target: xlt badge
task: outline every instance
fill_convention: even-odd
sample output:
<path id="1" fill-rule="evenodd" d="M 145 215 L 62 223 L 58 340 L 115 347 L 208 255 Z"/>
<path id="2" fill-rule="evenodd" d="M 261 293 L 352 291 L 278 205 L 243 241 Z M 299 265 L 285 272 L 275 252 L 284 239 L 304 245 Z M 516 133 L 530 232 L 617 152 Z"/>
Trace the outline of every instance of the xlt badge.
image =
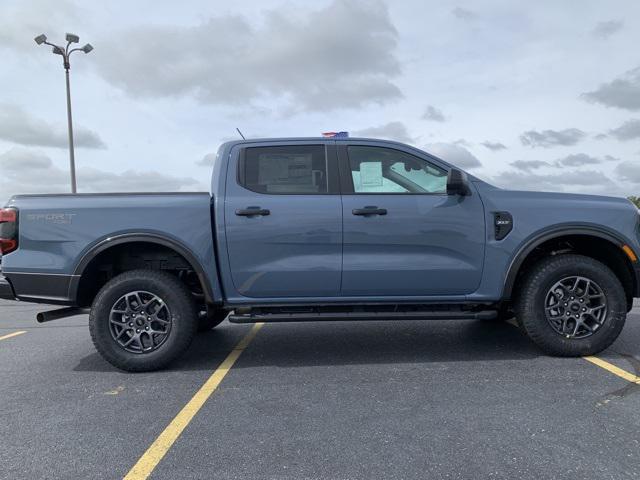
<path id="1" fill-rule="evenodd" d="M 513 220 L 512 215 L 508 212 L 494 212 L 495 239 L 500 240 L 504 239 L 511 231 L 513 227 Z"/>

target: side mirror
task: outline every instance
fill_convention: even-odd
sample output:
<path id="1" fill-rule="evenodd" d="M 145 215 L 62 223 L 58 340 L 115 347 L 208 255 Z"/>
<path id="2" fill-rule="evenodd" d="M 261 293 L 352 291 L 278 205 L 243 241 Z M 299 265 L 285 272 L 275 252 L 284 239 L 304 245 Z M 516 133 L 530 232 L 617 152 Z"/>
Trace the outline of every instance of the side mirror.
<path id="1" fill-rule="evenodd" d="M 447 182 L 446 187 L 448 195 L 456 195 L 467 196 L 471 194 L 471 190 L 469 184 L 466 174 L 460 170 L 453 168 L 449 171 L 447 178 Z"/>

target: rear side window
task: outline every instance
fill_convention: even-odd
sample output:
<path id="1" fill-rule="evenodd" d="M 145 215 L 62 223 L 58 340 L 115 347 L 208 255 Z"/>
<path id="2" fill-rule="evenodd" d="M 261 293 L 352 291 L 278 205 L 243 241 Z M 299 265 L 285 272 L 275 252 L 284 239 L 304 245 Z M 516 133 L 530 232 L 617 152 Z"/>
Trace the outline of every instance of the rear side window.
<path id="1" fill-rule="evenodd" d="M 255 147 L 245 148 L 240 158 L 239 173 L 239 183 L 246 188 L 255 192 L 267 194 L 322 194 L 328 192 L 328 177 L 327 158 L 324 145 L 304 145 L 296 146 Z"/>

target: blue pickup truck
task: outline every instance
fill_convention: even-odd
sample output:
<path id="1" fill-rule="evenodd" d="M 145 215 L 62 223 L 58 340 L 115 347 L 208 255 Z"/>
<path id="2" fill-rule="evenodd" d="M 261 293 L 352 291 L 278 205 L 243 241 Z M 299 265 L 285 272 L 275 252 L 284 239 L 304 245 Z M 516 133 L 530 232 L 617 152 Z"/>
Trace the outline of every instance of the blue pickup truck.
<path id="1" fill-rule="evenodd" d="M 586 195 L 513 191 L 494 187 L 421 150 L 395 142 L 367 139 L 290 138 L 224 142 L 214 161 L 210 193 L 17 195 L 0 212 L 0 247 L 3 254 L 0 298 L 61 305 L 59 309 L 40 313 L 37 321 L 48 321 L 88 311 L 91 337 L 99 353 L 114 366 L 129 371 L 148 371 L 164 367 L 186 350 L 196 332 L 211 329 L 227 318 L 236 323 L 326 320 L 461 319 L 491 320 L 514 317 L 533 341 L 548 354 L 566 356 L 591 355 L 609 346 L 618 337 L 635 297 L 640 296 L 640 235 L 638 210 L 626 199 Z"/>

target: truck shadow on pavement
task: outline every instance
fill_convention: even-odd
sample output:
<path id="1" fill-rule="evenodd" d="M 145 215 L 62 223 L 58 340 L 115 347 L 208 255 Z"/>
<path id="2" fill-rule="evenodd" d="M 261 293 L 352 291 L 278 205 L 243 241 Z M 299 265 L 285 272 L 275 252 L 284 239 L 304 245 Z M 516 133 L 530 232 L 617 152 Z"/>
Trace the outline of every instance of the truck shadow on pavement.
<path id="1" fill-rule="evenodd" d="M 510 325 L 501 322 L 460 320 L 456 321 L 393 321 L 286 323 L 268 324 L 263 327 L 236 364 L 233 369 L 266 366 L 291 367 L 372 364 L 491 361 L 532 359 L 543 355 L 522 332 Z M 234 347 L 248 328 L 225 323 L 215 330 L 198 335 L 185 355 L 168 368 L 172 371 L 214 370 Z M 83 358 L 74 370 L 81 371 L 114 371 L 114 369 L 96 353 Z"/>
<path id="2" fill-rule="evenodd" d="M 519 330 L 505 323 L 488 321 L 437 321 L 337 322 L 299 324 L 276 324 L 266 325 L 234 368 L 243 368 L 268 365 L 284 367 L 411 363 L 491 361 L 532 359 L 543 355 Z"/>
<path id="3" fill-rule="evenodd" d="M 225 324 L 226 328 L 217 329 L 209 332 L 198 334 L 185 354 L 170 365 L 165 371 L 199 371 L 215 369 L 224 359 L 248 330 L 244 328 Z M 80 360 L 74 371 L 105 372 L 118 372 L 120 371 L 111 365 L 95 351 Z"/>

